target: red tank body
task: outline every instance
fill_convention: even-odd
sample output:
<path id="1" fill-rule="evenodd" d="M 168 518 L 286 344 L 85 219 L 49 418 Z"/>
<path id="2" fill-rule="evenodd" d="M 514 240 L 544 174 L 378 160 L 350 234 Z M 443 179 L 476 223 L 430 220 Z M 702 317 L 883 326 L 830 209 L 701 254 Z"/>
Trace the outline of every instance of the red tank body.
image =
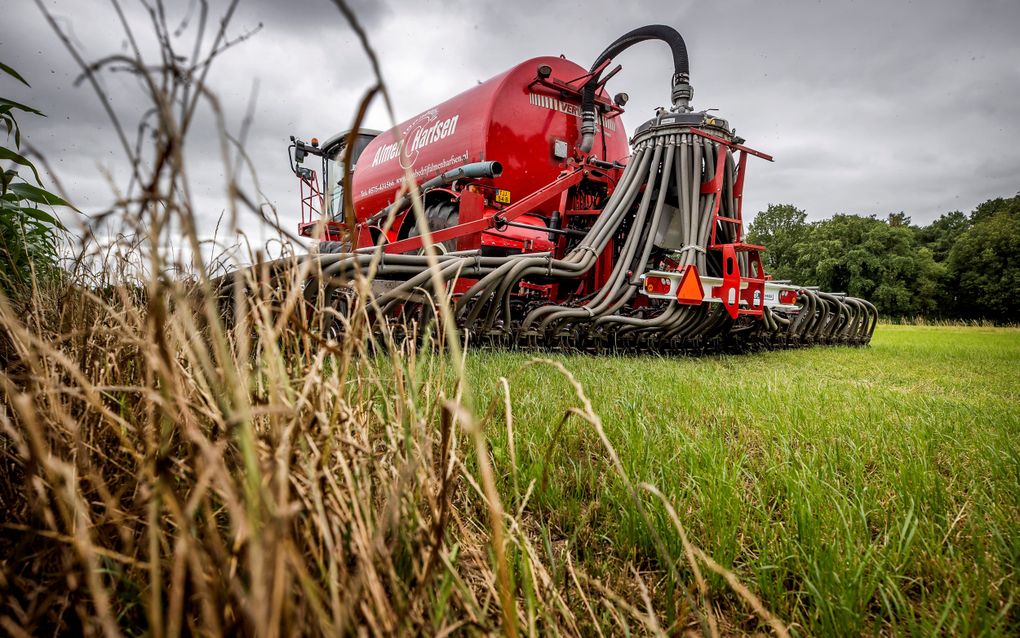
<path id="1" fill-rule="evenodd" d="M 353 175 L 352 196 L 358 221 L 364 221 L 394 201 L 408 167 L 418 184 L 468 162 L 499 161 L 504 169 L 501 176 L 478 182 L 508 192 L 509 203 L 524 197 L 553 181 L 567 166 L 567 158 L 573 156 L 579 138 L 580 110 L 577 100 L 560 95 L 554 88 L 536 82 L 536 70 L 543 65 L 550 67 L 552 78 L 568 81 L 587 75 L 584 68 L 562 57 L 539 57 L 524 62 L 402 123 L 372 140 L 361 154 Z M 628 141 L 620 117 L 608 117 L 600 122 L 591 155 L 610 161 L 624 161 L 629 153 Z M 535 207 L 533 213 L 548 214 L 557 208 L 558 201 L 554 198 Z M 404 150 L 402 154 L 396 129 L 402 132 Z M 601 90 L 598 99 L 608 101 Z"/>

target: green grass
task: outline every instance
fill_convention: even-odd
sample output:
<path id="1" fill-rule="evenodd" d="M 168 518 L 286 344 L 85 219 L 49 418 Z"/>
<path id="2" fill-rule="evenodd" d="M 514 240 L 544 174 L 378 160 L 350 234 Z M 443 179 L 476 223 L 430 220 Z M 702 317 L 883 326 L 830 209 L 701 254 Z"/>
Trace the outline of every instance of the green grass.
<path id="1" fill-rule="evenodd" d="M 1014 634 L 1020 631 L 1018 568 L 1020 550 L 1020 329 L 880 326 L 869 349 L 823 348 L 704 358 L 554 356 L 581 381 L 631 481 L 656 484 L 674 504 L 692 541 L 724 566 L 731 568 L 795 633 L 815 635 L 906 634 Z M 525 366 L 534 355 L 484 351 L 468 357 L 468 376 L 483 406 L 501 395 L 499 376 L 510 381 L 519 490 L 515 490 L 505 431 L 488 431 L 504 498 L 516 508 L 531 481 L 536 481 L 526 507 L 555 564 L 563 565 L 554 548 L 566 545 L 588 573 L 611 581 L 630 565 L 646 566 L 653 597 L 669 602 L 691 583 L 670 583 L 646 525 L 590 424 L 573 417 L 553 437 L 566 409 L 579 403 L 567 381 L 549 365 Z M 735 597 L 716 579 L 712 596 L 738 631 L 756 627 Z M 682 557 L 680 541 L 657 500 L 643 501 L 672 556 Z M 683 577 L 690 579 L 683 560 L 676 561 Z"/>

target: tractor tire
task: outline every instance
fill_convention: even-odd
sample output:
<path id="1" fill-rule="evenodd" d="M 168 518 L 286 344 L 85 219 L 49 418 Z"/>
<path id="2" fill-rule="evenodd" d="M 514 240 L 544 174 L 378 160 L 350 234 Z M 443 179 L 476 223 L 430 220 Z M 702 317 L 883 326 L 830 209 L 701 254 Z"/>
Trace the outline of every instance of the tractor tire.
<path id="1" fill-rule="evenodd" d="M 434 232 L 458 225 L 459 213 L 458 203 L 451 201 L 444 201 L 432 205 L 425 209 L 425 215 L 430 231 Z M 434 244 L 437 252 L 443 254 L 456 251 L 457 238 Z M 407 237 L 415 237 L 420 235 L 412 210 L 408 214 L 412 217 L 409 221 L 411 227 Z M 418 254 L 424 254 L 424 248 L 418 250 Z"/>

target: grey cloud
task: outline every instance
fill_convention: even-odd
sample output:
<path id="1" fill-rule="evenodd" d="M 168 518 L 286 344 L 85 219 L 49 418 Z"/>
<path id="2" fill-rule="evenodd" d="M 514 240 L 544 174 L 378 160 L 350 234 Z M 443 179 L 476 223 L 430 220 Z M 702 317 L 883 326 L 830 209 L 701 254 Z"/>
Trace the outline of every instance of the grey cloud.
<path id="1" fill-rule="evenodd" d="M 791 202 L 818 218 L 841 212 L 884 214 L 902 210 L 922 223 L 952 209 L 968 210 L 988 197 L 1011 195 L 1020 189 L 1020 63 L 1020 44 L 1015 37 L 1020 4 L 1006 0 L 918 2 L 675 2 L 561 2 L 506 1 L 378 2 L 362 0 L 353 4 L 376 47 L 400 120 L 532 56 L 563 53 L 585 66 L 619 34 L 646 23 L 675 25 L 689 42 L 697 108 L 718 107 L 752 146 L 776 155 L 776 163 L 754 162 L 748 175 L 745 211 L 754 212 L 773 202 Z M 218 59 L 211 78 L 225 108 L 228 125 L 235 131 L 244 117 L 253 86 L 258 86 L 254 122 L 246 148 L 257 166 L 265 195 L 289 223 L 297 218 L 297 186 L 286 166 L 285 147 L 288 134 L 325 138 L 349 125 L 359 100 L 373 78 L 357 39 L 330 0 L 242 1 L 230 34 L 235 36 L 262 23 L 261 32 Z M 30 90 L 5 82 L 4 94 L 42 107 L 51 117 L 27 123 L 31 143 L 46 154 L 77 201 L 97 209 L 110 199 L 99 165 L 118 173 L 118 149 L 103 111 L 90 90 L 69 85 L 78 72 L 31 2 L 4 8 L 12 17 L 0 30 L 0 59 L 22 71 L 34 85 Z M 632 130 L 668 100 L 669 58 L 661 44 L 647 44 L 620 55 L 624 70 L 609 87 L 631 95 L 624 123 Z M 199 121 L 187 147 L 205 234 L 210 234 L 223 205 L 221 163 L 211 121 Z M 47 2 L 54 12 L 67 18 L 91 57 L 121 50 L 125 42 L 106 2 Z M 123 74 L 105 78 L 117 108 L 137 115 L 143 98 L 137 83 Z M 388 128 L 388 115 L 377 103 L 369 113 L 369 127 Z M 145 32 L 145 16 L 139 5 L 126 0 L 131 22 Z M 173 7 L 182 14 L 192 2 L 180 2 Z"/>

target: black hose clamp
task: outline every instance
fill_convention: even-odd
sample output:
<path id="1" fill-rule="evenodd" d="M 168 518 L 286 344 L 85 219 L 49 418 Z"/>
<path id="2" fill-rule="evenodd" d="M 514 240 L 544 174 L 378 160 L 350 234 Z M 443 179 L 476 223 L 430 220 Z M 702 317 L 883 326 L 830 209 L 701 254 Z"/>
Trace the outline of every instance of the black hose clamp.
<path id="1" fill-rule="evenodd" d="M 673 78 L 673 83 L 671 97 L 674 108 L 686 111 L 692 110 L 689 104 L 693 97 L 694 93 L 693 87 L 690 85 L 688 76 L 683 74 L 675 74 Z"/>
<path id="2" fill-rule="evenodd" d="M 583 135 L 588 134 L 593 135 L 596 131 L 596 113 L 593 111 L 588 111 L 586 110 L 581 112 L 581 123 L 580 130 Z"/>

